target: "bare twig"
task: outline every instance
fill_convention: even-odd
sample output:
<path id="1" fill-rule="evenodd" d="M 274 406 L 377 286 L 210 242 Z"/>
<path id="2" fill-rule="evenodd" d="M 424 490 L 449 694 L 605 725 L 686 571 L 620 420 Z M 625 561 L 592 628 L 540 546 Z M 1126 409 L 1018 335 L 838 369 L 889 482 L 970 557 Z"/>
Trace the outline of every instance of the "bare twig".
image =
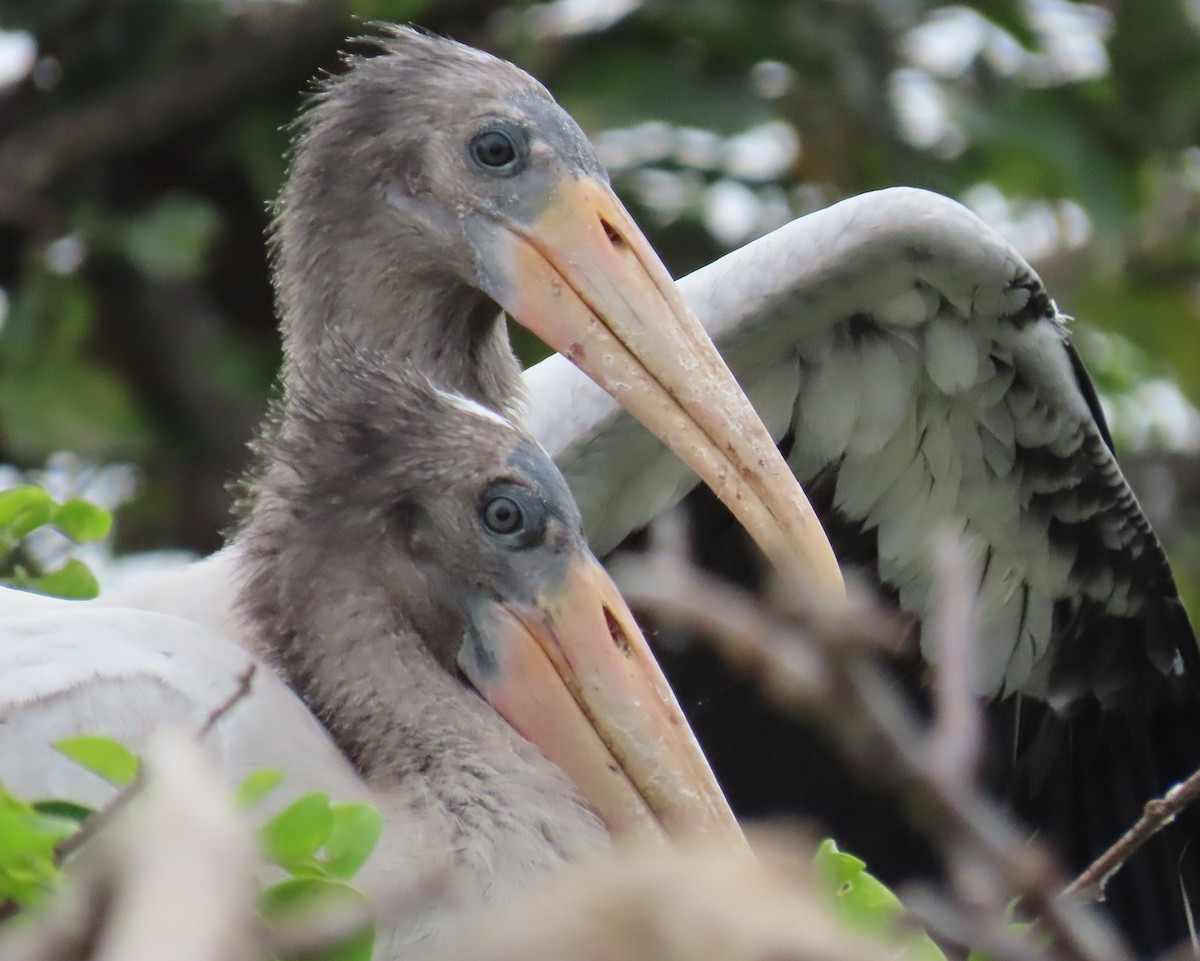
<path id="1" fill-rule="evenodd" d="M 952 945 L 957 947 L 964 956 L 974 951 L 990 959 L 1007 959 L 1011 961 L 1028 961 L 1033 956 L 1042 957 L 1035 933 L 1031 930 L 1017 935 L 1003 912 L 987 914 L 971 909 L 928 884 L 913 883 L 904 885 L 899 892 L 905 906 L 943 946 Z"/>
<path id="2" fill-rule="evenodd" d="M 1106 926 L 1077 906 L 1057 898 L 1063 884 L 1051 856 L 1042 846 L 1027 841 L 1022 832 L 981 795 L 965 772 L 974 768 L 978 740 L 972 716 L 977 709 L 967 692 L 949 690 L 968 681 L 970 640 L 955 637 L 943 663 L 937 706 L 942 725 L 966 721 L 967 734 L 944 731 L 927 736 L 914 710 L 898 694 L 872 656 L 880 644 L 848 643 L 844 634 L 830 638 L 820 628 L 831 619 L 825 611 L 811 624 L 767 610 L 757 598 L 711 578 L 679 560 L 661 559 L 623 561 L 614 572 L 631 604 L 647 606 L 661 616 L 681 621 L 707 635 L 721 653 L 757 676 L 769 696 L 789 710 L 802 709 L 818 720 L 867 774 L 887 783 L 913 800 L 906 808 L 919 813 L 925 831 L 941 852 L 963 909 L 990 921 L 980 924 L 980 936 L 989 942 L 994 957 L 1011 961 L 1029 957 L 1029 944 L 997 924 L 1007 902 L 1017 896 L 1053 937 L 1054 954 L 1073 961 L 1119 961 L 1128 955 Z M 951 610 L 941 612 L 939 623 L 948 634 L 961 634 L 969 623 L 971 593 L 963 584 L 947 589 L 941 591 L 950 596 Z"/>
<path id="3" fill-rule="evenodd" d="M 1166 826 L 1185 808 L 1200 796 L 1200 770 L 1174 786 L 1161 798 L 1148 801 L 1140 818 L 1134 825 L 1072 881 L 1062 892 L 1062 897 L 1084 902 L 1103 900 L 1106 884 L 1139 848 Z"/>
<path id="4" fill-rule="evenodd" d="M 77 852 L 97 835 L 115 822 L 145 786 L 144 765 L 140 765 L 134 779 L 119 791 L 109 802 L 86 817 L 77 832 L 67 837 L 56 846 L 55 853 L 55 862 L 60 865 Z"/>
<path id="5" fill-rule="evenodd" d="M 120 790 L 109 802 L 86 818 L 78 831 L 60 842 L 55 851 L 55 862 L 61 864 L 99 833 L 114 823 L 145 786 L 144 765 L 141 765 L 132 781 Z M 251 685 L 257 665 L 251 661 L 237 679 L 235 689 L 228 698 L 211 711 L 198 730 L 196 737 L 202 741 L 219 721 L 230 713 L 251 692 Z"/>
<path id="6" fill-rule="evenodd" d="M 238 677 L 234 691 L 220 704 L 211 711 L 197 732 L 198 739 L 203 740 L 209 735 L 217 723 L 225 717 L 242 701 L 251 694 L 252 682 L 257 670 L 257 662 L 251 661 Z"/>
<path id="7" fill-rule="evenodd" d="M 973 694 L 972 665 L 977 663 L 977 641 L 973 612 L 973 588 L 968 578 L 971 565 L 960 541 L 953 538 L 938 538 L 933 554 L 938 602 L 929 626 L 934 633 L 937 655 L 933 667 L 933 686 L 935 701 L 935 721 L 929 740 L 932 767 L 952 783 L 973 784 L 976 778 L 983 735 L 983 721 L 979 699 Z"/>

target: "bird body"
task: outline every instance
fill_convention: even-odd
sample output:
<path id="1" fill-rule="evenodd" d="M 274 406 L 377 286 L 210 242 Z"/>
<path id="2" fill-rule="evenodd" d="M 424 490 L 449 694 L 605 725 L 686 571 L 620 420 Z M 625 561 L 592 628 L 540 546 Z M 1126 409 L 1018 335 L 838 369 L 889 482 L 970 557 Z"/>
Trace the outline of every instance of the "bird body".
<path id="1" fill-rule="evenodd" d="M 978 691 L 990 697 L 1024 694 L 1065 712 L 1082 696 L 1112 699 L 1141 666 L 1181 678 L 1195 659 L 1194 643 L 1161 550 L 1115 464 L 1101 412 L 1070 344 L 1068 331 L 1036 276 L 1008 244 L 959 204 L 928 192 L 897 188 L 843 202 L 795 222 L 679 281 L 684 297 L 715 339 L 777 441 L 793 435 L 789 460 L 800 477 L 823 488 L 827 521 L 870 532 L 874 542 L 865 556 L 904 609 L 922 619 L 928 614 L 929 585 L 923 557 L 925 535 L 950 522 L 988 563 L 982 586 L 981 659 L 976 670 Z M 696 479 L 606 394 L 558 355 L 525 372 L 530 429 L 553 455 L 573 488 L 593 547 L 602 554 L 687 494 Z M 1055 660 L 1075 652 L 1061 640 L 1066 626 L 1112 653 L 1078 652 L 1083 672 L 1054 677 Z M 167 609 L 188 597 L 146 584 L 121 598 Z M 1101 616 L 1143 626 L 1141 639 L 1082 630 Z M 194 568 L 195 583 L 222 581 L 227 562 L 221 554 Z M 213 605 L 204 616 L 226 617 Z"/>

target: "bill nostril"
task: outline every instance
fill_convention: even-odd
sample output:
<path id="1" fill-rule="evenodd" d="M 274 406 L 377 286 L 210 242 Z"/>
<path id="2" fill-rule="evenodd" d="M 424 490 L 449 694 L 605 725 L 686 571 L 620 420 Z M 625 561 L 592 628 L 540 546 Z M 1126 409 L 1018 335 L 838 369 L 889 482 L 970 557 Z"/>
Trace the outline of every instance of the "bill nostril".
<path id="1" fill-rule="evenodd" d="M 600 222 L 610 243 L 619 251 L 626 249 L 628 245 L 623 237 L 618 230 L 601 216 Z"/>
<path id="2" fill-rule="evenodd" d="M 619 621 L 609 608 L 605 605 L 604 610 L 607 628 L 613 641 L 625 656 L 633 657 L 633 648 L 628 636 Z"/>

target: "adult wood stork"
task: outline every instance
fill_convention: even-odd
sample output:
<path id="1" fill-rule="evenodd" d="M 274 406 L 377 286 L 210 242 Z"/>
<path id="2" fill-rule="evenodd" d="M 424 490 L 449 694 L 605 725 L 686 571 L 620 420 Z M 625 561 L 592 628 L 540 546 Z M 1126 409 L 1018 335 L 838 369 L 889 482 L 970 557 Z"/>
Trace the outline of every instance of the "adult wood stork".
<path id="1" fill-rule="evenodd" d="M 329 763 L 337 776 L 347 759 L 362 776 L 388 824 L 371 881 L 447 861 L 456 884 L 452 894 L 415 924 L 385 927 L 380 957 L 393 958 L 479 907 L 512 896 L 563 862 L 578 862 L 607 849 L 608 835 L 645 840 L 706 835 L 738 845 L 741 833 L 632 616 L 586 544 L 579 515 L 561 475 L 535 441 L 501 416 L 382 356 L 341 351 L 306 379 L 304 396 L 282 403 L 259 444 L 264 466 L 250 482 L 241 534 L 246 580 L 239 602 L 257 643 L 278 675 L 266 667 L 248 713 L 234 711 L 218 733 L 226 774 L 266 763 L 308 771 Z M 251 659 L 227 640 L 157 616 L 158 640 L 141 635 L 137 674 L 124 674 L 119 663 L 130 642 L 119 618 L 79 617 L 67 605 L 44 602 L 0 623 L 1 778 L 16 789 L 45 791 L 47 770 L 78 780 L 49 750 L 49 740 L 95 724 L 143 740 L 154 726 L 205 711 L 200 667 Z M 104 712 L 94 719 L 63 711 L 62 697 Z M 85 677 L 92 690 L 71 692 L 71 675 Z M 319 717 L 337 747 L 311 719 Z"/>

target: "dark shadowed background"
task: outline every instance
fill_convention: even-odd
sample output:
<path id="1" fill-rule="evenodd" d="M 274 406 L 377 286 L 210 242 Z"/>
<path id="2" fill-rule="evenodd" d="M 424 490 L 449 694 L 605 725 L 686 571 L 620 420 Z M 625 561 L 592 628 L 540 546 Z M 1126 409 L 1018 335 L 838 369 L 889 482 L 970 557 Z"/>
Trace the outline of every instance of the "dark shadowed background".
<path id="1" fill-rule="evenodd" d="M 619 191 L 677 276 L 805 212 L 855 193 L 900 183 L 928 187 L 960 199 L 1008 237 L 1042 274 L 1063 309 L 1078 317 L 1080 347 L 1105 396 L 1124 460 L 1175 561 L 1185 594 L 1196 599 L 1200 582 L 1200 418 L 1191 402 L 1200 401 L 1200 1 L 1132 0 L 1092 4 L 1039 0 L 947 4 L 909 0 L 561 0 L 543 3 L 417 0 L 0 0 L 0 464 L 0 484 L 31 475 L 118 502 L 117 551 L 175 547 L 207 552 L 218 545 L 229 507 L 226 485 L 246 459 L 245 444 L 271 389 L 278 353 L 263 241 L 268 206 L 285 172 L 286 130 L 311 76 L 332 69 L 372 18 L 415 23 L 509 57 L 542 79 L 595 140 Z M 540 347 L 523 339 L 522 354 L 535 360 Z"/>

